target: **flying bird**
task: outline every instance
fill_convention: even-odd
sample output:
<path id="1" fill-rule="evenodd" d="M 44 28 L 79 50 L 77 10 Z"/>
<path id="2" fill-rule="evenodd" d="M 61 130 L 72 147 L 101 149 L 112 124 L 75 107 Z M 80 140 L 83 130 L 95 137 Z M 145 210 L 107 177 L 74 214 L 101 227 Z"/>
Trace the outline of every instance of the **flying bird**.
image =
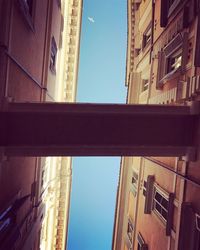
<path id="1" fill-rule="evenodd" d="M 88 20 L 92 23 L 96 22 L 95 21 L 93 17 L 88 17 Z"/>

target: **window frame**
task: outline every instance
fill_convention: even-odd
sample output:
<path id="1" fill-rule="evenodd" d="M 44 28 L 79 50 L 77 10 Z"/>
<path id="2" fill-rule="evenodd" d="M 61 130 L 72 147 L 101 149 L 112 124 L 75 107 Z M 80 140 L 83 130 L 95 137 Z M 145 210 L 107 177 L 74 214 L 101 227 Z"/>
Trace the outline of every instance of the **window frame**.
<path id="1" fill-rule="evenodd" d="M 197 224 L 197 220 L 199 220 L 200 218 L 200 214 L 195 211 L 193 207 L 192 203 L 188 202 L 183 202 L 181 206 L 181 213 L 180 230 L 178 246 L 179 246 L 178 250 L 189 250 L 187 249 L 195 250 L 199 250 L 200 242 L 200 232 L 199 227 Z M 200 222 L 200 221 L 198 222 L 199 224 Z"/>
<path id="2" fill-rule="evenodd" d="M 129 241 L 131 245 L 131 248 L 133 243 L 133 238 L 134 226 L 130 218 L 128 218 L 127 229 L 127 234 Z"/>
<path id="3" fill-rule="evenodd" d="M 139 232 L 137 237 L 138 247 L 137 245 L 137 250 L 148 250 L 148 246 L 145 242 L 140 232 Z"/>
<path id="4" fill-rule="evenodd" d="M 185 32 L 183 34 L 179 33 L 163 48 L 158 52 L 158 63 L 157 80 L 156 87 L 157 89 L 161 89 L 166 81 L 170 80 L 185 72 L 187 63 L 188 61 L 188 34 L 189 33 Z M 178 52 L 180 57 L 181 54 L 181 61 L 180 66 L 174 69 L 169 69 L 169 62 Z"/>
<path id="5" fill-rule="evenodd" d="M 146 92 L 144 91 L 148 90 L 149 86 L 149 79 L 142 79 L 142 92 Z"/>
<path id="6" fill-rule="evenodd" d="M 173 225 L 173 221 L 174 205 L 174 200 L 175 196 L 174 193 L 169 193 L 167 192 L 163 189 L 157 184 L 154 184 L 153 192 L 152 207 L 152 211 L 160 220 L 166 227 L 166 235 L 169 236 L 171 235 L 171 230 Z M 155 190 L 163 197 L 166 199 L 167 199 L 167 208 L 163 210 L 167 210 L 166 213 L 166 220 L 164 217 L 156 208 L 155 210 L 155 203 L 154 205 L 155 197 Z M 164 207 L 162 206 L 164 205 L 160 204 L 162 208 Z M 158 202 L 157 203 L 158 205 Z"/>
<path id="7" fill-rule="evenodd" d="M 136 194 L 137 196 L 138 188 L 138 180 L 139 174 L 135 171 L 133 169 L 131 180 L 131 190 L 135 198 Z"/>
<path id="8" fill-rule="evenodd" d="M 168 213 L 169 196 L 169 195 L 157 185 L 155 183 L 153 190 L 153 195 L 152 206 L 152 210 L 161 220 L 166 226 L 167 222 L 167 213 L 166 216 L 166 220 L 165 218 L 162 214 L 162 209 L 163 209 Z M 167 200 L 167 208 L 163 207 L 163 204 L 161 203 L 159 203 L 159 201 L 155 199 L 157 193 L 162 197 L 160 198 Z M 161 207 L 161 212 L 159 212 L 155 206 L 157 204 L 159 204 Z"/>
<path id="9" fill-rule="evenodd" d="M 142 50 L 146 49 L 151 42 L 152 36 L 152 22 L 150 22 L 143 34 L 142 43 Z"/>
<path id="10" fill-rule="evenodd" d="M 19 7 L 21 12 L 24 19 L 24 20 L 28 26 L 33 32 L 35 31 L 34 24 L 35 8 L 35 0 L 30 0 L 31 2 L 31 6 L 29 6 L 28 2 L 27 4 L 27 0 L 18 0 Z"/>
<path id="11" fill-rule="evenodd" d="M 57 56 L 58 50 L 56 42 L 54 36 L 52 36 L 51 43 L 50 58 L 50 66 L 49 64 L 50 69 L 53 74 L 56 74 L 56 70 Z"/>
<path id="12" fill-rule="evenodd" d="M 182 49 L 180 48 L 170 56 L 167 58 L 165 59 L 167 59 L 166 70 L 166 74 L 168 74 L 172 72 L 174 72 L 180 69 L 181 68 L 182 56 Z M 172 60 L 175 60 L 175 62 L 172 62 Z M 181 65 L 178 65 L 179 64 Z"/>

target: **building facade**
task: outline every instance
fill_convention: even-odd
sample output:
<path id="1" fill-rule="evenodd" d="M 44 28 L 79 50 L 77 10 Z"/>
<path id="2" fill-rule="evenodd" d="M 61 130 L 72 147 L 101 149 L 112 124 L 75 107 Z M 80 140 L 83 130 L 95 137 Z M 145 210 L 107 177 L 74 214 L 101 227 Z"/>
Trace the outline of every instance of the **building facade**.
<path id="1" fill-rule="evenodd" d="M 148 250 L 195 250 L 200 249 L 200 173 L 198 169 L 200 165 L 199 156 L 199 150 L 192 147 L 187 157 L 122 157 L 117 199 L 112 249 L 117 250 Z M 199 1 L 191 0 L 182 1 L 178 0 L 169 1 L 161 0 L 128 0 L 128 42 L 127 49 L 126 82 L 128 89 L 127 104 L 180 104 L 184 105 L 191 101 L 200 100 L 200 84 L 200 10 Z"/>
<path id="2" fill-rule="evenodd" d="M 48 157 L 43 159 L 43 165 L 44 187 L 43 200 L 46 206 L 46 214 L 42 224 L 40 248 L 46 250 L 62 250 L 66 249 L 67 241 L 68 224 L 71 188 L 72 176 L 72 157 Z M 56 81 L 57 85 L 55 92 L 55 97 L 54 101 L 63 102 L 76 102 L 76 96 L 78 72 L 80 41 L 81 27 L 82 7 L 82 0 L 70 0 L 68 1 L 62 1 L 61 6 L 62 20 L 61 47 L 59 51 L 58 64 L 58 72 Z"/>
<path id="3" fill-rule="evenodd" d="M 75 101 L 79 55 L 82 0 L 76 0 L 63 1 L 57 0 L 46 0 L 42 1 L 36 0 L 1 0 L 0 5 L 0 87 L 0 97 L 1 109 L 8 102 L 40 102 L 53 101 L 71 102 Z M 1 149 L 0 159 L 0 249 L 65 249 L 68 220 L 68 215 L 71 184 L 71 158 L 7 157 Z"/>

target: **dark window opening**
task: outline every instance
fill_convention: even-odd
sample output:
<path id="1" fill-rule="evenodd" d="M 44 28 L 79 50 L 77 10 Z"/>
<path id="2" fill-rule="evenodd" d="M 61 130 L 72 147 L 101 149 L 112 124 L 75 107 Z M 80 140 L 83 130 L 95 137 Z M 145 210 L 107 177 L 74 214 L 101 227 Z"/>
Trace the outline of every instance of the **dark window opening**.
<path id="1" fill-rule="evenodd" d="M 147 29 L 144 33 L 143 35 L 142 48 L 144 49 L 146 46 L 150 44 L 151 38 L 151 22 Z"/>
<path id="2" fill-rule="evenodd" d="M 34 0 L 18 0 L 19 6 L 21 12 L 25 22 L 29 27 L 33 32 L 34 30 L 34 7 L 35 5 Z"/>
<path id="3" fill-rule="evenodd" d="M 29 14 L 32 16 L 33 0 L 24 0 L 26 4 Z"/>
<path id="4" fill-rule="evenodd" d="M 50 68 L 51 70 L 55 75 L 56 71 L 56 64 L 57 50 L 57 46 L 55 40 L 54 36 L 53 38 L 52 36 L 51 48 L 50 63 Z"/>
<path id="5" fill-rule="evenodd" d="M 129 220 L 128 219 L 127 233 L 129 239 L 132 245 L 132 241 L 133 229 L 133 225 L 131 221 Z"/>

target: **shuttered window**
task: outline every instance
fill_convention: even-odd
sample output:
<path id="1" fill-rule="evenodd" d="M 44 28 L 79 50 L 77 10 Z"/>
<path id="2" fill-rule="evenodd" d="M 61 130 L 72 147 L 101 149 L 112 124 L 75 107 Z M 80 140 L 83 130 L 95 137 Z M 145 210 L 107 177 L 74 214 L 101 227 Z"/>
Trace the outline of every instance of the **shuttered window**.
<path id="1" fill-rule="evenodd" d="M 143 238 L 141 234 L 142 233 L 138 233 L 137 240 L 138 241 L 137 250 L 148 250 L 148 247 Z"/>
<path id="2" fill-rule="evenodd" d="M 178 73 L 176 72 L 184 73 L 188 60 L 188 34 L 186 31 L 183 35 L 180 33 L 169 43 L 160 51 L 158 53 L 158 65 L 157 78 L 156 87 L 157 89 L 161 89 L 163 85 L 164 81 L 169 80 L 167 79 L 173 78 L 173 74 Z"/>

